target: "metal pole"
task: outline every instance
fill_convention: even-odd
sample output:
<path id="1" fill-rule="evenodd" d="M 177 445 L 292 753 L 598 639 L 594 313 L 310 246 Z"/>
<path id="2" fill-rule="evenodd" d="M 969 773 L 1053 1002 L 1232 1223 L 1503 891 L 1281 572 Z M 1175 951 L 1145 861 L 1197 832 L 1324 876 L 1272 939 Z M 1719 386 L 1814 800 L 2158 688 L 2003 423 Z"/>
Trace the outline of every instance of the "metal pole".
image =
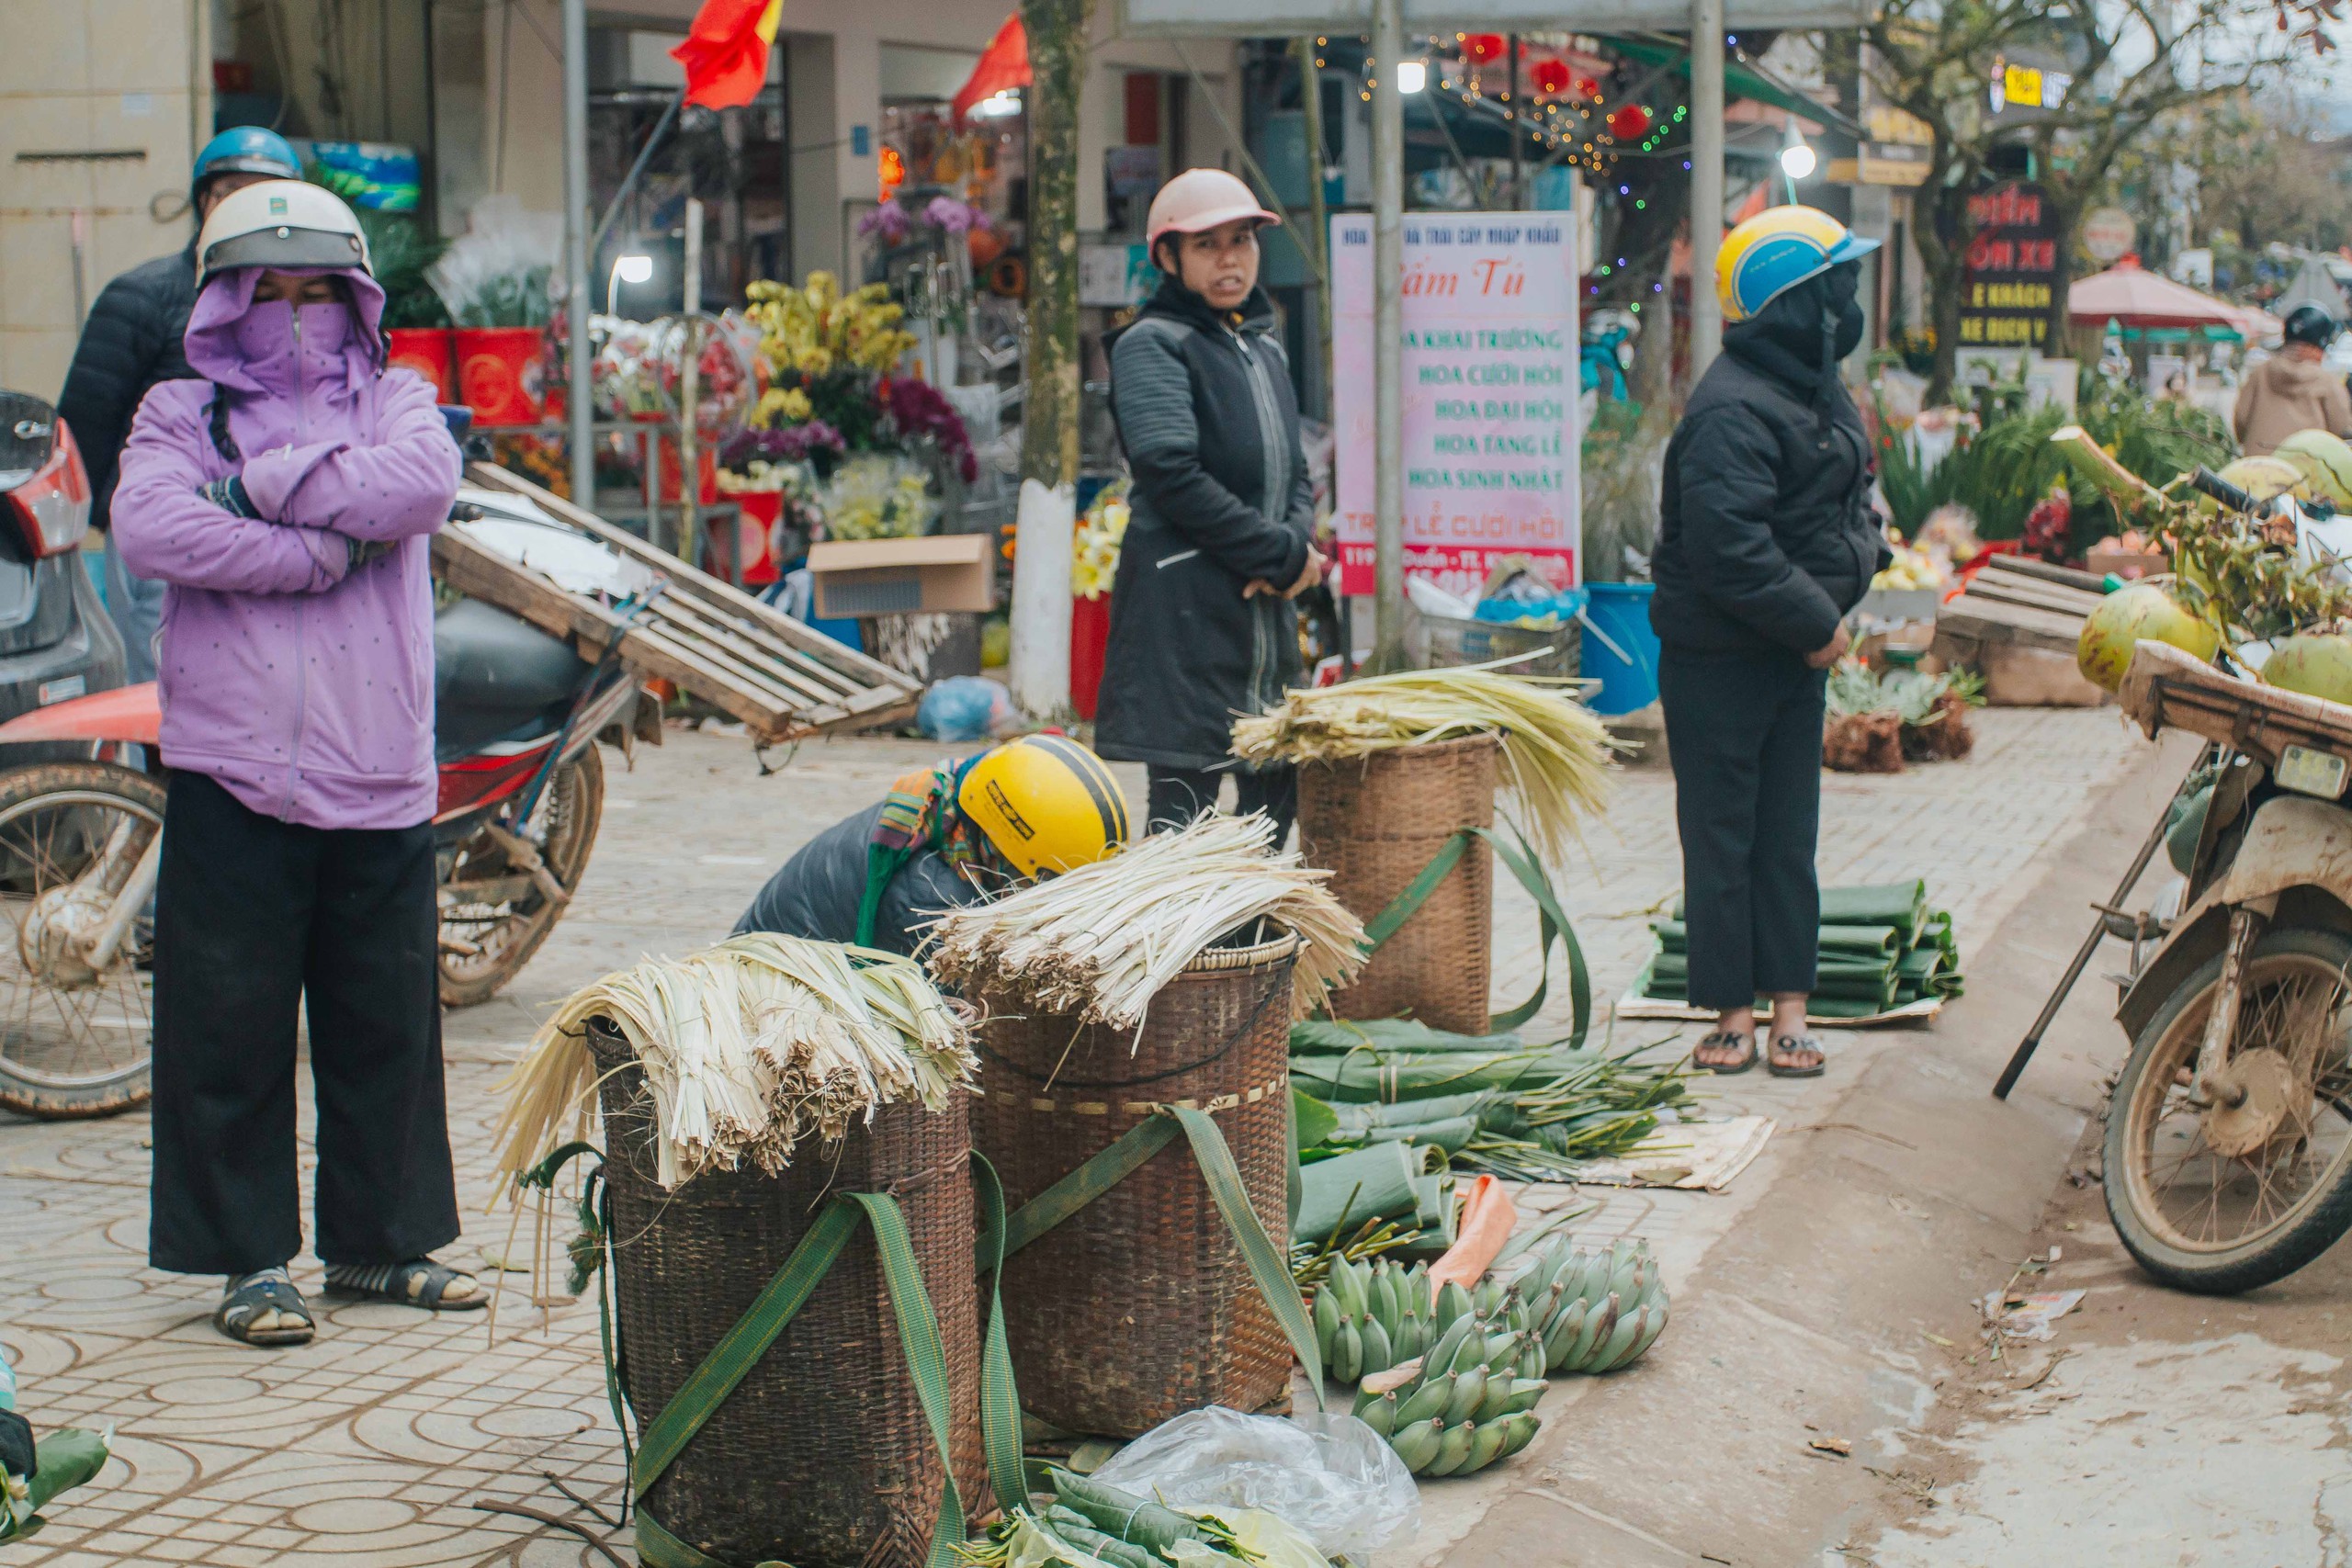
<path id="1" fill-rule="evenodd" d="M 1318 417 L 1329 418 L 1331 309 L 1328 245 L 1329 229 L 1324 175 L 1326 161 L 1323 130 L 1323 97 L 1313 37 L 1304 36 L 1293 40 L 1301 76 L 1310 222 L 1313 231 L 1308 243 L 1302 247 L 1317 275 L 1315 309 L 1312 315 L 1314 405 Z"/>
<path id="2" fill-rule="evenodd" d="M 1506 118 L 1511 138 L 1510 161 L 1511 191 L 1509 206 L 1511 210 L 1525 210 L 1529 205 L 1524 165 L 1523 144 L 1520 121 L 1524 110 L 1521 92 L 1521 35 L 1515 32 L 1508 35 L 1507 100 L 1511 107 Z"/>
<path id="3" fill-rule="evenodd" d="M 1374 17 L 1374 91 L 1373 110 L 1375 434 L 1375 626 L 1374 667 L 1385 671 L 1405 666 L 1404 619 L 1402 440 L 1402 270 L 1403 149 L 1402 100 L 1396 75 L 1403 52 L 1401 0 L 1376 0 Z"/>
<path id="4" fill-rule="evenodd" d="M 568 408 L 572 501 L 593 511 L 594 501 L 591 395 L 590 297 L 588 250 L 590 207 L 587 143 L 587 53 L 585 0 L 563 0 L 563 176 L 565 212 L 565 273 L 569 332 Z"/>
<path id="5" fill-rule="evenodd" d="M 1724 0 L 1692 0 L 1690 68 L 1691 141 L 1690 215 L 1691 293 L 1690 369 L 1694 384 L 1720 352 L 1723 321 L 1714 285 L 1724 199 Z"/>
<path id="6" fill-rule="evenodd" d="M 679 437 L 681 480 L 680 558 L 691 565 L 699 565 L 700 485 L 697 412 L 704 203 L 689 197 L 684 206 L 684 259 Z"/>

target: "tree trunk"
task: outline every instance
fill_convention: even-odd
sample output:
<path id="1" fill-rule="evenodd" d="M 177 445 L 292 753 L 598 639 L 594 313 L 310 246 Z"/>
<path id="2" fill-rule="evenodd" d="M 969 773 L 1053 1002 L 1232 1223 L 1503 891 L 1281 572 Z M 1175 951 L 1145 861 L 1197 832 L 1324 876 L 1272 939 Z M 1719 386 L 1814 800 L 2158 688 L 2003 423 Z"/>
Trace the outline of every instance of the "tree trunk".
<path id="1" fill-rule="evenodd" d="M 1028 276 L 1022 476 L 1052 486 L 1075 484 L 1079 469 L 1080 386 L 1078 344 L 1078 162 L 1079 119 L 1092 0 L 1023 0 L 1022 11 L 1034 81 L 1026 95 L 1029 144 Z"/>
<path id="2" fill-rule="evenodd" d="M 2045 340 L 2041 351 L 2045 356 L 2064 357 L 2072 355 L 2068 304 L 2075 250 L 2085 199 L 2066 194 L 2049 185 L 2045 185 L 2046 197 L 2052 201 L 2055 218 L 2055 265 Z"/>

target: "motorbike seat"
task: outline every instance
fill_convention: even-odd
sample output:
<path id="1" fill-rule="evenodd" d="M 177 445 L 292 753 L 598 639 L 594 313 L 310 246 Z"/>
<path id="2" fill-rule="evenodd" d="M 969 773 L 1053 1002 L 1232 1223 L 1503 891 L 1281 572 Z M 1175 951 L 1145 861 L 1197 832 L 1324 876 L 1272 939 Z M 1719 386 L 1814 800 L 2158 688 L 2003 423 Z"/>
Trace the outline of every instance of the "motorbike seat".
<path id="1" fill-rule="evenodd" d="M 488 604 L 461 598 L 436 614 L 435 626 L 436 758 L 445 762 L 497 742 L 537 739 L 559 729 L 594 669 L 564 642 Z"/>

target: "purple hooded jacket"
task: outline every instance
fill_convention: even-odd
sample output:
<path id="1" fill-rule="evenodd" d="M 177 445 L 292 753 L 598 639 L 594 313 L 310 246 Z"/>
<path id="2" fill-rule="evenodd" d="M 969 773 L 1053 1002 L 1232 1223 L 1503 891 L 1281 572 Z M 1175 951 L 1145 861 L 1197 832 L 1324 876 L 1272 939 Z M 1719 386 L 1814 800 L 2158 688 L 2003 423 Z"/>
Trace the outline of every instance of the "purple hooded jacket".
<path id="1" fill-rule="evenodd" d="M 143 399 L 123 453 L 112 515 L 117 545 L 131 572 L 167 583 L 160 639 L 161 749 L 165 764 L 211 776 L 252 810 L 293 823 L 328 829 L 398 829 L 426 822 L 435 811 L 433 608 L 428 537 L 447 519 L 459 482 L 462 457 L 423 378 L 382 367 L 381 288 L 357 269 L 288 269 L 343 277 L 356 307 L 253 302 L 261 268 L 240 268 L 218 276 L 200 293 L 184 340 L 188 363 L 203 379 L 160 383 Z M 262 520 L 241 517 L 203 499 L 200 487 L 236 472 Z M 217 387 L 239 462 L 222 456 L 209 428 Z M 391 542 L 390 553 L 349 570 L 352 540 Z"/>

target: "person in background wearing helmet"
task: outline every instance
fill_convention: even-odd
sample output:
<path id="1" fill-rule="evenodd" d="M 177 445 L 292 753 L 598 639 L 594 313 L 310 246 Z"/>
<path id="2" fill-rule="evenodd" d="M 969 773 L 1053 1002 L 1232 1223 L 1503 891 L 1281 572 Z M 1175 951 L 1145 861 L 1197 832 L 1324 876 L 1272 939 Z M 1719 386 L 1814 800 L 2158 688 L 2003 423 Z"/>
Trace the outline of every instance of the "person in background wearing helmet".
<path id="1" fill-rule="evenodd" d="M 127 678 L 135 684 L 156 678 L 153 641 L 160 624 L 164 586 L 127 573 L 109 525 L 120 452 L 141 401 L 155 383 L 192 377 L 181 343 L 196 297 L 195 239 L 180 252 L 142 263 L 107 283 L 89 310 L 57 406 L 84 455 L 92 492 L 91 525 L 106 535 L 105 594 L 108 611 L 126 645 Z M 222 131 L 205 145 L 195 162 L 189 200 L 199 225 L 229 193 L 264 179 L 300 179 L 302 171 L 291 145 L 273 131 L 249 125 Z"/>
<path id="2" fill-rule="evenodd" d="M 142 401 L 122 456 L 115 532 L 129 570 L 166 585 L 160 652 L 161 754 L 170 773 L 155 912 L 152 1264 L 164 1270 L 227 1276 L 215 1327 L 254 1346 L 305 1342 L 313 1321 L 286 1267 L 302 1247 L 296 1158 L 297 1020 L 305 1004 L 317 1115 L 316 1239 L 329 1290 L 432 1310 L 481 1308 L 488 1292 L 427 1255 L 459 1235 L 445 1109 L 436 967 L 432 535 L 449 515 L 462 459 L 424 378 L 386 366 L 379 288 L 355 215 L 331 191 L 280 179 L 234 191 L 214 207 L 198 241 L 198 292 L 183 343 L 193 378 L 159 383 Z"/>
<path id="3" fill-rule="evenodd" d="M 1147 220 L 1151 255 L 1164 276 L 1156 293 L 1112 342 L 1112 406 L 1132 474 L 1131 516 L 1115 578 L 1094 741 L 1103 756 L 1147 764 L 1150 830 L 1180 827 L 1214 807 L 1225 771 L 1236 772 L 1240 811 L 1266 810 L 1285 836 L 1295 814 L 1296 777 L 1289 766 L 1243 770 L 1228 755 L 1233 717 L 1271 708 L 1301 673 L 1294 598 L 1321 581 L 1326 561 L 1314 547 L 1312 488 L 1301 446 L 1298 411 L 1270 298 L 1259 286 L 1259 227 L 1278 221 L 1236 176 L 1217 169 L 1192 169 L 1172 179 L 1155 197 Z"/>
<path id="4" fill-rule="evenodd" d="M 1815 982 L 1819 899 L 1815 866 L 1826 671 L 1848 650 L 1845 617 L 1890 556 L 1867 502 L 1872 471 L 1864 430 L 1837 367 L 1860 344 L 1859 258 L 1876 247 L 1817 209 L 1785 205 L 1744 221 L 1724 237 L 1716 278 L 1725 325 L 1722 354 L 1703 375 L 1666 451 L 1651 620 L 1662 642 L 1660 681 L 1683 862 L 1690 1002 L 1720 1015 L 1693 1054 L 1696 1065 L 1720 1072 L 1744 1072 L 1758 1059 L 1754 999 L 1772 998 L 1768 1067 L 1778 1077 L 1818 1077 L 1826 1057 L 1805 1028 L 1807 997 Z"/>
<path id="5" fill-rule="evenodd" d="M 1065 737 L 1040 735 L 1020 738 L 963 760 L 897 779 L 885 800 L 836 823 L 796 852 L 769 880 L 736 924 L 733 934 L 761 931 L 879 948 L 910 956 L 922 941 L 922 928 L 942 911 L 978 902 L 1020 882 L 1075 869 L 1112 854 L 1130 837 L 1125 803 L 1109 770 L 1094 753 Z"/>
<path id="6" fill-rule="evenodd" d="M 2289 313 L 2281 350 L 2246 375 L 2233 407 L 2233 430 L 2246 456 L 2268 455 L 2290 435 L 2306 429 L 2323 429 L 2340 436 L 2352 436 L 2352 398 L 2344 380 L 2330 374 L 2324 365 L 2325 351 L 2340 328 L 2335 319 L 2319 303 L 2304 302 Z"/>

